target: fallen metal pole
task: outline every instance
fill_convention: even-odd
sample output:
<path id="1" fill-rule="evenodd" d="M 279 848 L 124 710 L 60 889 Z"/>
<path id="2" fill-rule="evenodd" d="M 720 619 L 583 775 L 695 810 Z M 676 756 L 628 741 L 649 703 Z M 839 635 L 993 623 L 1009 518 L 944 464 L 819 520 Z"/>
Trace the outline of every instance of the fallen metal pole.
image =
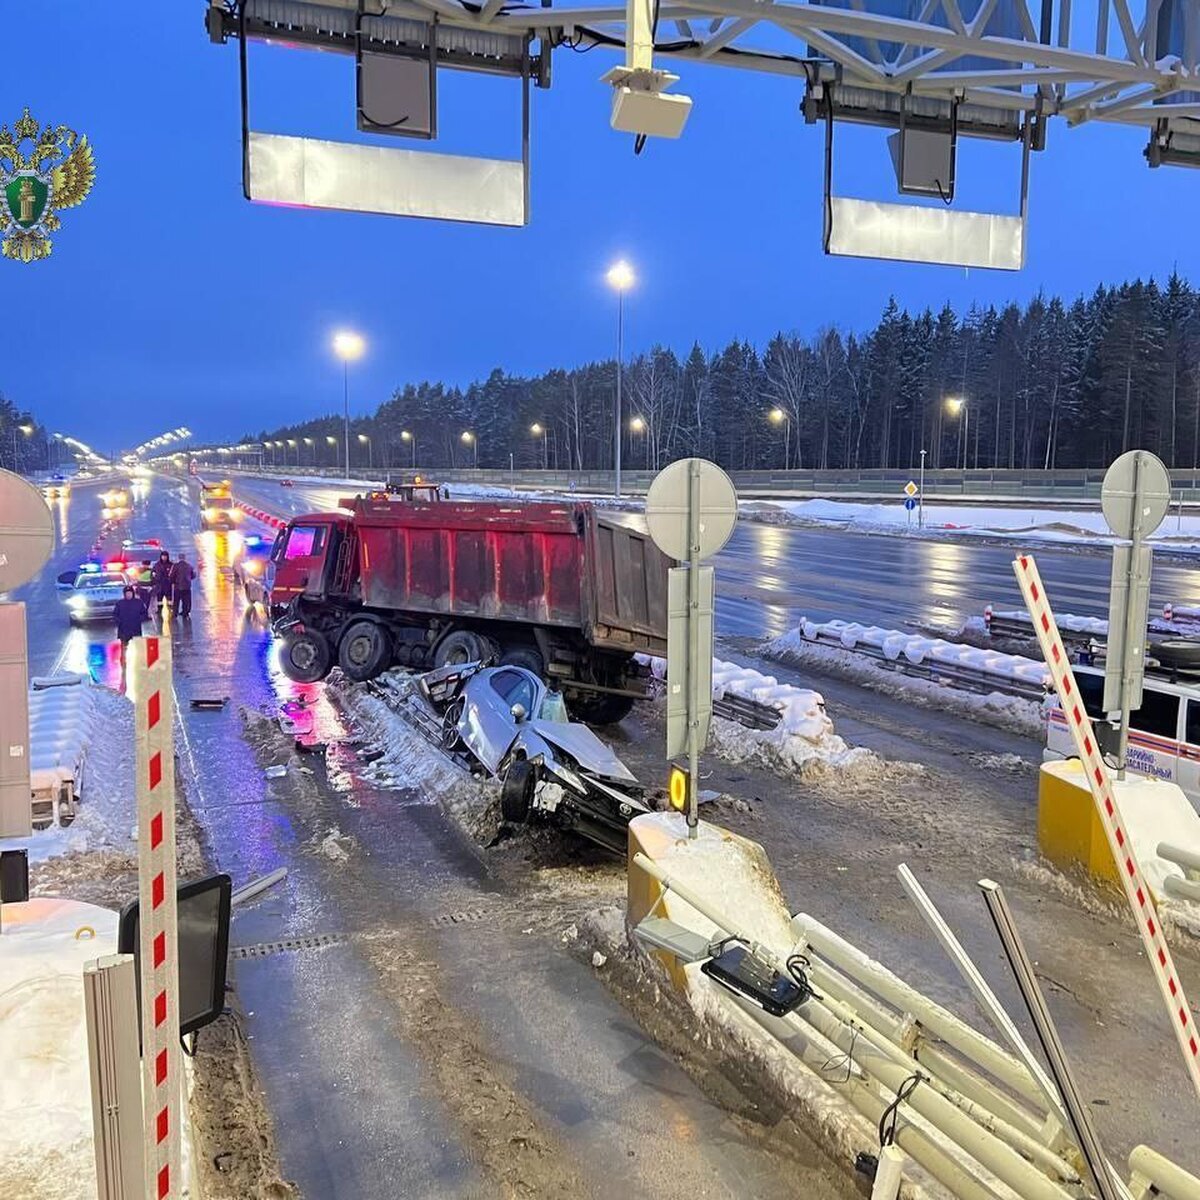
<path id="1" fill-rule="evenodd" d="M 287 877 L 288 872 L 286 867 L 281 867 L 247 884 L 232 893 L 230 900 L 231 906 L 235 907 L 250 900 L 281 881 Z"/>
<path id="2" fill-rule="evenodd" d="M 1087 1106 L 1079 1095 L 1062 1044 L 1000 885 L 990 880 L 982 880 L 979 885 L 1056 1082 L 1088 1171 L 1102 1200 L 1129 1200 L 1129 1193 L 1107 1161 L 1102 1149 Z"/>
<path id="3" fill-rule="evenodd" d="M 1047 1075 L 988 984 L 907 865 L 902 863 L 896 870 L 903 888 L 992 1022 L 1039 1087 L 1050 1111 L 1065 1129 L 1069 1124 L 1069 1118 L 1064 1108 L 1057 1088 Z"/>

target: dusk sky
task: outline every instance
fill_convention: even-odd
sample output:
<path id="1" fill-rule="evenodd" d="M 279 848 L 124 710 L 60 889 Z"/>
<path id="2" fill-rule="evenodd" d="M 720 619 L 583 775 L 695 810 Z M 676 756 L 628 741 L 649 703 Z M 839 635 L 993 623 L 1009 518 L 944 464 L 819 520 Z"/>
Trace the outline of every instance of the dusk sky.
<path id="1" fill-rule="evenodd" d="M 1140 130 L 1052 123 L 1049 150 L 1033 159 L 1028 266 L 1018 274 L 831 259 L 820 252 L 822 132 L 802 123 L 800 82 L 692 64 L 677 66 L 695 109 L 680 142 L 653 142 L 635 159 L 629 138 L 607 128 L 611 90 L 598 79 L 618 59 L 609 51 L 554 54 L 554 87 L 534 94 L 532 220 L 525 230 L 491 229 L 383 217 L 257 208 L 241 197 L 236 44 L 210 45 L 201 0 L 153 4 L 136 20 L 90 0 L 61 0 L 27 9 L 9 29 L 24 50 L 6 57 L 0 121 L 12 124 L 27 104 L 38 121 L 69 124 L 92 139 L 97 163 L 97 185 L 82 207 L 66 211 L 51 259 L 28 265 L 0 260 L 4 312 L 0 390 L 52 428 L 114 451 L 181 423 L 214 441 L 341 407 L 341 368 L 328 347 L 332 331 L 343 324 L 365 334 L 369 350 L 352 374 L 352 409 L 371 410 L 398 385 L 428 377 L 464 384 L 497 366 L 520 374 L 612 355 L 616 304 L 603 279 L 606 266 L 623 255 L 640 276 L 627 302 L 627 348 L 719 346 L 737 335 L 761 345 L 779 328 L 809 333 L 830 322 L 851 330 L 871 324 L 892 292 L 908 308 L 1021 300 L 1041 289 L 1073 296 L 1099 284 L 1178 270 L 1200 282 L 1200 248 L 1195 233 L 1200 174 L 1176 168 L 1147 169 Z M 351 58 L 252 46 L 252 125 L 262 130 L 355 140 Z M 443 76 L 440 151 L 518 156 L 519 91 L 511 81 Z M 1016 146 L 969 145 L 960 156 L 960 201 L 966 206 L 1014 211 L 1020 164 Z M 882 131 L 840 133 L 839 191 L 892 199 L 893 181 Z"/>

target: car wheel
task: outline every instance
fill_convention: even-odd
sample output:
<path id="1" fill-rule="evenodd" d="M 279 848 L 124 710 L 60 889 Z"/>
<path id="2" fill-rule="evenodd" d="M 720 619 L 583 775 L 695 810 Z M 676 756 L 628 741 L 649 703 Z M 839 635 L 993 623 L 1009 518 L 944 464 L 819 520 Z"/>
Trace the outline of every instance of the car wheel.
<path id="1" fill-rule="evenodd" d="M 467 630 L 456 630 L 447 635 L 438 645 L 434 654 L 434 668 L 484 661 L 488 656 L 485 641 L 479 635 Z"/>
<path id="2" fill-rule="evenodd" d="M 540 678 L 544 677 L 545 665 L 541 653 L 534 647 L 518 645 L 505 649 L 499 659 L 499 665 L 513 666 L 529 670 Z"/>
<path id="3" fill-rule="evenodd" d="M 347 678 L 354 682 L 362 682 L 376 677 L 391 664 L 391 643 L 386 629 L 374 621 L 360 620 L 352 623 L 343 635 L 339 643 L 338 658 L 339 665 Z"/>
<path id="4" fill-rule="evenodd" d="M 599 693 L 584 693 L 572 699 L 570 706 L 574 718 L 589 724 L 602 725 L 616 724 L 629 714 L 634 702 L 632 697 Z"/>
<path id="5" fill-rule="evenodd" d="M 443 715 L 440 742 L 441 748 L 449 753 L 458 749 L 461 743 L 461 739 L 458 729 L 458 725 L 464 711 L 465 701 L 460 697 L 450 702 Z"/>
<path id="6" fill-rule="evenodd" d="M 517 759 L 509 764 L 502 783 L 501 794 L 501 812 L 504 820 L 516 824 L 523 824 L 528 817 L 536 784 L 536 770 L 526 759 Z"/>
<path id="7" fill-rule="evenodd" d="M 1185 670 L 1194 670 L 1200 668 L 1200 641 L 1188 639 L 1165 639 L 1161 641 L 1150 643 L 1148 652 L 1165 666 Z"/>
<path id="8" fill-rule="evenodd" d="M 315 683 L 325 678 L 332 666 L 332 651 L 328 639 L 316 631 L 306 630 L 301 633 L 290 634 L 284 640 L 281 657 L 281 665 L 286 675 L 294 681 L 304 683 Z"/>

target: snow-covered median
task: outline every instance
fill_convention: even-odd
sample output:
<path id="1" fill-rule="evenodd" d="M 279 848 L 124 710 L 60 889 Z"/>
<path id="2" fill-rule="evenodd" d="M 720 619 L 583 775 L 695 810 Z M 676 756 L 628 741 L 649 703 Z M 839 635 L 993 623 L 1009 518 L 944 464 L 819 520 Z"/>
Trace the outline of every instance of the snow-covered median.
<path id="1" fill-rule="evenodd" d="M 1045 725 L 1042 702 L 1027 697 L 1036 694 L 1045 671 L 1044 664 L 1028 658 L 876 627 L 836 621 L 819 624 L 803 620 L 801 626 L 763 644 L 758 650 L 764 657 L 842 677 L 904 700 L 979 720 L 1027 736 L 1044 739 Z M 976 682 L 968 689 L 963 680 L 972 676 Z M 1010 694 L 1017 689 L 1026 695 Z"/>
<path id="2" fill-rule="evenodd" d="M 820 692 L 781 683 L 774 677 L 748 667 L 713 658 L 713 699 L 733 696 L 773 707 L 781 714 L 779 724 L 772 730 L 756 730 L 725 720 L 713 719 L 709 743 L 727 760 L 738 762 L 754 757 L 799 774 L 814 770 L 841 770 L 861 768 L 877 761 L 870 750 L 850 747 L 835 731 Z M 656 679 L 665 680 L 666 664 L 662 658 L 639 656 L 651 669 Z"/>

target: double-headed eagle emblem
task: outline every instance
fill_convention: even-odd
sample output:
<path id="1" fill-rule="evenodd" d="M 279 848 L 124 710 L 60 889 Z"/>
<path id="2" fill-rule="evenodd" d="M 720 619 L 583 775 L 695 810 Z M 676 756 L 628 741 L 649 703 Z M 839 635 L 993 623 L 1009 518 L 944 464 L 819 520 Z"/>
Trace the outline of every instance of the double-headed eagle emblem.
<path id="1" fill-rule="evenodd" d="M 5 257 L 27 263 L 50 256 L 52 244 L 49 234 L 61 228 L 57 211 L 79 205 L 89 193 L 96 177 L 92 149 L 86 138 L 65 126 L 39 126 L 26 107 L 22 117 L 10 128 L 0 124 L 0 249 Z"/>

